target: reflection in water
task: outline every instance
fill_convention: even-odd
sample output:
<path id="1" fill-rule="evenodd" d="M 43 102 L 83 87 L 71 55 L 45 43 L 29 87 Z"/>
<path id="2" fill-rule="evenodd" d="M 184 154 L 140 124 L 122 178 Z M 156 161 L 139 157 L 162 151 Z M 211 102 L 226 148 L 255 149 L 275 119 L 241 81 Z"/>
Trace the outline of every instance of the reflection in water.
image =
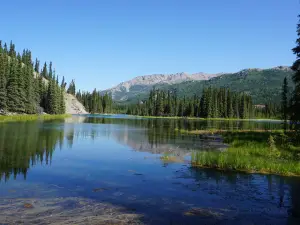
<path id="1" fill-rule="evenodd" d="M 119 124 L 126 125 L 134 127 L 141 127 L 150 129 L 173 131 L 175 128 L 180 129 L 197 130 L 213 129 L 224 129 L 228 130 L 241 129 L 264 129 L 268 130 L 273 129 L 280 129 L 282 126 L 281 122 L 277 121 L 258 121 L 228 120 L 198 120 L 176 119 L 142 119 L 131 117 L 118 118 L 102 117 L 84 117 L 77 116 L 73 117 L 76 121 L 81 121 L 86 123 L 109 124 Z"/>
<path id="2" fill-rule="evenodd" d="M 198 169 L 190 168 L 188 163 L 176 163 L 164 168 L 159 160 L 143 160 L 149 153 L 162 154 L 171 152 L 182 158 L 192 149 L 215 148 L 219 146 L 206 140 L 202 140 L 197 136 L 180 135 L 175 129 L 204 129 L 208 128 L 229 129 L 241 128 L 248 129 L 278 129 L 281 124 L 226 121 L 204 121 L 133 119 L 88 118 L 76 117 L 77 123 L 67 122 L 26 123 L 9 123 L 0 125 L 0 176 L 4 182 L 0 182 L 0 205 L 1 209 L 0 218 L 6 218 L 8 223 L 14 220 L 15 215 L 28 219 L 28 224 L 47 219 L 53 223 L 58 222 L 62 214 L 73 224 L 83 223 L 83 216 L 93 217 L 96 222 L 111 220 L 113 216 L 105 217 L 111 212 L 120 220 L 115 220 L 116 224 L 126 218 L 131 218 L 127 224 L 140 221 L 150 224 L 239 224 L 251 221 L 255 224 L 297 224 L 299 215 L 300 205 L 299 193 L 300 185 L 299 178 L 291 178 L 278 176 L 223 172 L 210 169 Z M 27 211 L 19 206 L 24 203 L 24 197 L 41 211 Z M 14 180 L 18 174 L 28 177 L 27 181 Z M 49 165 L 41 169 L 40 164 Z M 17 192 L 8 192 L 12 189 Z"/>
<path id="3" fill-rule="evenodd" d="M 26 179 L 27 172 L 30 167 L 35 165 L 38 163 L 43 163 L 47 164 L 51 163 L 52 154 L 58 143 L 61 148 L 63 143 L 64 133 L 63 129 L 55 129 L 51 128 L 52 124 L 46 125 L 48 124 L 30 122 L 28 123 L 9 123 L 0 125 L 0 182 L 3 177 L 5 181 L 9 180 L 12 175 L 15 179 L 18 174 L 23 174 L 24 178 Z"/>

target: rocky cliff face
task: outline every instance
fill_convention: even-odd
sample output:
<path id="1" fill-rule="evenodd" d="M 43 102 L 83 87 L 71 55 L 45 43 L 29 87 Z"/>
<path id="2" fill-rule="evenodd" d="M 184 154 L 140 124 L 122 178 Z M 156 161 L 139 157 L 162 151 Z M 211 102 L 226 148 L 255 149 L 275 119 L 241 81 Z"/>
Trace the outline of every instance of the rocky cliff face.
<path id="1" fill-rule="evenodd" d="M 88 114 L 88 113 L 85 108 L 77 99 L 77 98 L 70 94 L 66 93 L 65 94 L 65 99 L 66 113 L 69 114 Z"/>

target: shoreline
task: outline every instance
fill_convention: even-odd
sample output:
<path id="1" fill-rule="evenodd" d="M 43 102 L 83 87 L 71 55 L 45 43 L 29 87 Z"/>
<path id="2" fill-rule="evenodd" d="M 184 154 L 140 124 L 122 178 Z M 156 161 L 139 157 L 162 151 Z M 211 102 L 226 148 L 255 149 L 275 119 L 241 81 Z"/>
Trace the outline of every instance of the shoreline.
<path id="1" fill-rule="evenodd" d="M 277 119 L 258 118 L 257 119 L 255 118 L 244 119 L 238 118 L 209 118 L 191 117 L 187 117 L 169 116 L 145 116 L 131 115 L 125 114 L 123 115 L 134 116 L 138 118 L 142 118 L 157 119 L 179 119 L 196 120 L 201 120 L 205 121 L 212 120 L 216 120 L 221 121 L 219 120 L 226 121 L 257 121 L 261 122 L 268 121 L 280 122 L 284 122 L 283 120 Z"/>
<path id="2" fill-rule="evenodd" d="M 67 118 L 72 116 L 72 114 L 57 114 L 59 115 L 45 114 L 41 115 L 37 114 L 18 114 L 14 115 L 0 115 L 0 123 L 5 122 L 25 121 L 33 121 L 43 119 L 41 120 L 45 120 L 62 119 Z"/>
<path id="3" fill-rule="evenodd" d="M 300 174 L 290 173 L 277 173 L 265 171 L 254 170 L 238 169 L 222 168 L 215 166 L 216 167 L 210 166 L 200 165 L 191 163 L 191 165 L 193 168 L 206 169 L 216 170 L 224 172 L 237 172 L 249 174 L 269 175 L 283 176 L 286 177 L 300 177 Z"/>

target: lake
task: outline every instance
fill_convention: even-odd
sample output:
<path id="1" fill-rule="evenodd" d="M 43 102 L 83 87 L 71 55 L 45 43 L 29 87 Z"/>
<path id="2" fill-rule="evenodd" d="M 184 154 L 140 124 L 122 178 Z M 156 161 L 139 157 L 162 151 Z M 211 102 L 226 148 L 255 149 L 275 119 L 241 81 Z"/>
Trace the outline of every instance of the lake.
<path id="1" fill-rule="evenodd" d="M 181 129 L 280 129 L 280 122 L 272 121 L 222 121 L 155 119 L 145 119 L 120 115 L 94 115 L 92 116 L 74 116 L 65 120 L 47 121 L 1 123 L 0 129 L 0 224 L 169 224 L 300 224 L 300 178 L 232 172 L 224 172 L 211 169 L 196 169 L 190 167 L 190 152 L 205 150 L 218 151 L 227 147 L 219 140 L 203 139 L 196 135 L 186 135 L 176 132 L 174 128 Z M 172 155 L 172 160 L 165 160 L 165 155 Z"/>

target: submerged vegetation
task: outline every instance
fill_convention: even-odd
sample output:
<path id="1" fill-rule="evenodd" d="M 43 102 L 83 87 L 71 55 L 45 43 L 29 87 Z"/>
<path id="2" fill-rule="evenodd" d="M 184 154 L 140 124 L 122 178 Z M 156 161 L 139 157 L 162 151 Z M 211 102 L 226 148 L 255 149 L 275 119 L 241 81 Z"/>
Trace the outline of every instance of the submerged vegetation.
<path id="1" fill-rule="evenodd" d="M 224 139 L 224 142 L 230 145 L 228 149 L 222 152 L 214 151 L 198 151 L 192 153 L 192 167 L 207 167 L 225 170 L 236 170 L 254 173 L 268 173 L 295 176 L 300 176 L 300 146 L 296 139 L 293 136 L 294 132 L 290 132 L 286 134 L 281 130 L 243 130 L 233 131 L 219 130 L 197 131 L 186 131 L 182 130 L 179 132 L 184 132 L 188 134 L 197 134 L 202 135 L 203 138 L 215 138 L 209 134 L 221 134 Z"/>

